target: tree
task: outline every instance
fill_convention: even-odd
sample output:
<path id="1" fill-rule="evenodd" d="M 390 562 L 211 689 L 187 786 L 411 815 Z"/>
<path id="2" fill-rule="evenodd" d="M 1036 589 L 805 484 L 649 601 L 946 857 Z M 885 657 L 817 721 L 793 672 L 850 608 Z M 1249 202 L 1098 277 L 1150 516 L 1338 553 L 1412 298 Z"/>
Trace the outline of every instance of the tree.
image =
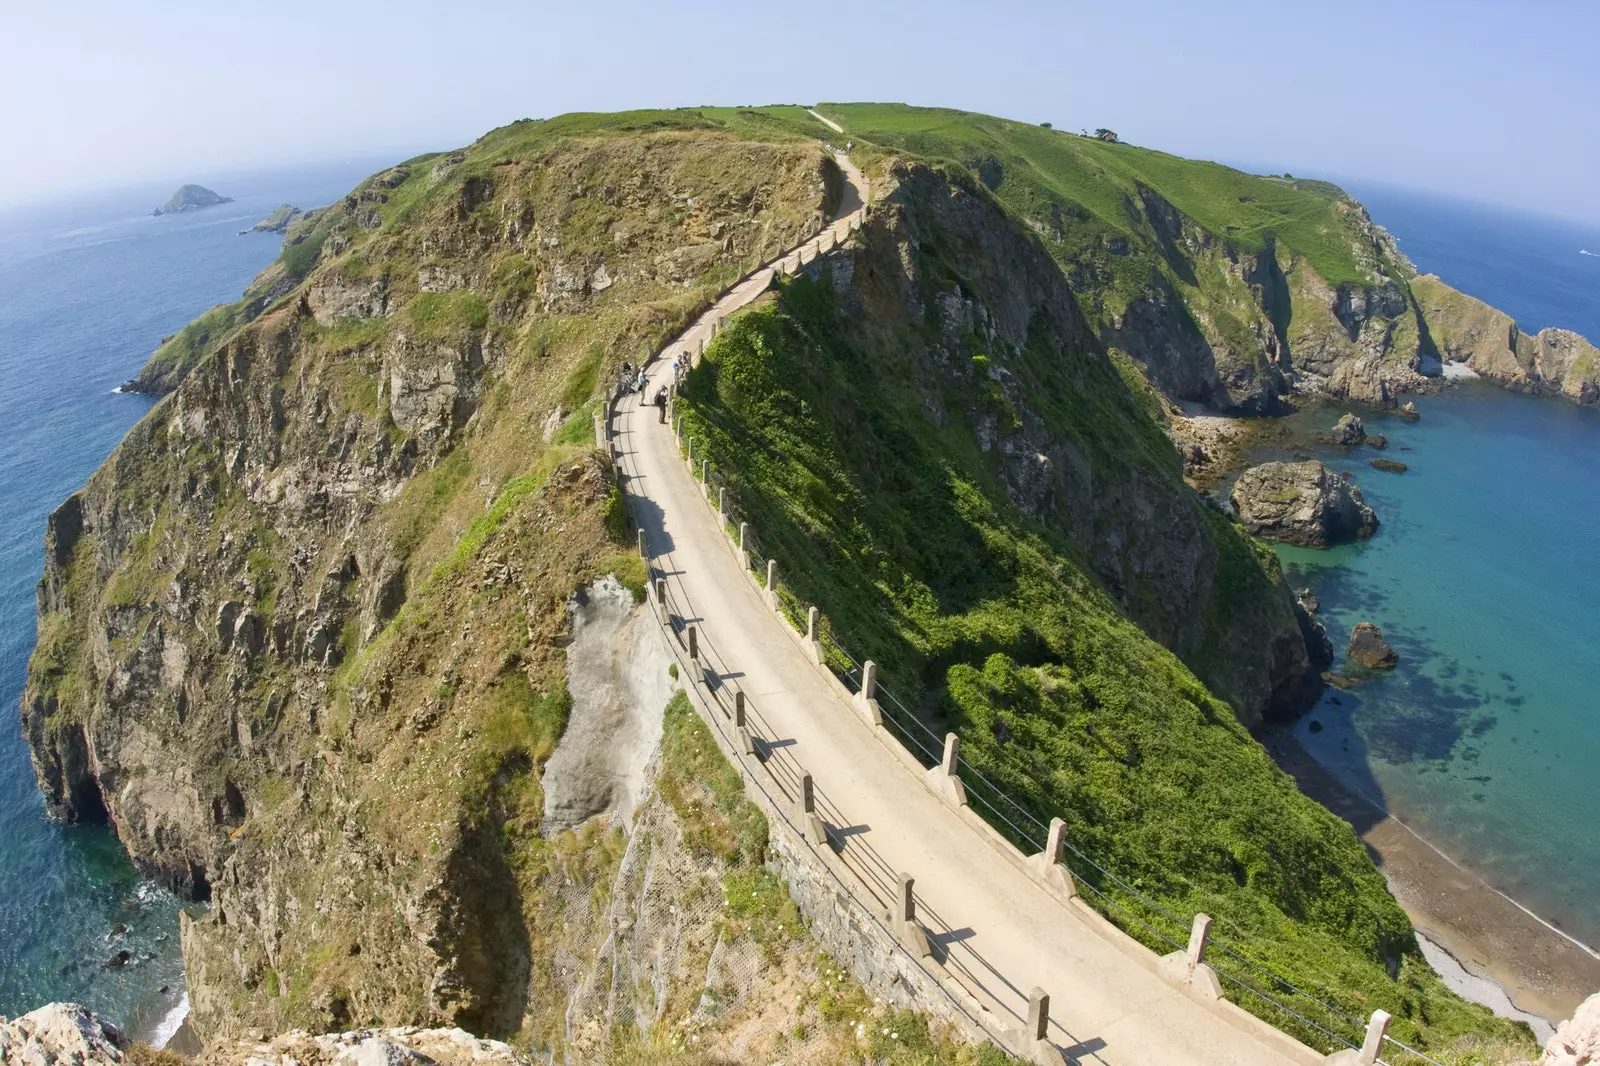
<path id="1" fill-rule="evenodd" d="M 1042 128 L 1049 129 L 1053 129 L 1052 123 L 1048 121 L 1044 121 L 1039 124 Z"/>

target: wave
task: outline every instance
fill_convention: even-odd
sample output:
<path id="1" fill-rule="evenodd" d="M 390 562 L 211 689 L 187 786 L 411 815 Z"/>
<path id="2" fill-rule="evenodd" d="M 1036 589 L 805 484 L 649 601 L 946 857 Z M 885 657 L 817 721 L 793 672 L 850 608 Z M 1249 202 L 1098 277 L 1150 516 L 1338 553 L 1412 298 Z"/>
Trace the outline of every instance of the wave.
<path id="1" fill-rule="evenodd" d="M 1586 249 L 1580 249 L 1578 254 L 1585 256 L 1596 257 L 1600 257 L 1600 253 L 1592 252 Z"/>
<path id="2" fill-rule="evenodd" d="M 180 995 L 178 1000 L 154 1027 L 149 1042 L 152 1047 L 159 1049 L 164 1048 L 180 1028 L 190 1012 L 189 998 L 186 991 Z"/>

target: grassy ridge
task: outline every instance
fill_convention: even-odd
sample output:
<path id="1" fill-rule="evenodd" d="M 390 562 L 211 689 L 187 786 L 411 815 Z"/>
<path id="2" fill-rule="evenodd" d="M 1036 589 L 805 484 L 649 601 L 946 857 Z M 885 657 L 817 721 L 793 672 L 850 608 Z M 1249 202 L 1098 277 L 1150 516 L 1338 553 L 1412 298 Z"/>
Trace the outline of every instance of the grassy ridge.
<path id="1" fill-rule="evenodd" d="M 1121 615 L 1064 543 L 1007 507 L 993 469 L 956 418 L 939 430 L 931 426 L 895 347 L 857 348 L 827 286 L 799 278 L 731 323 L 683 388 L 684 427 L 729 481 L 766 554 L 776 557 L 795 596 L 820 605 L 854 654 L 883 664 L 885 682 L 912 706 L 958 729 L 969 759 L 1040 820 L 1061 815 L 1082 852 L 1178 917 L 1175 923 L 1080 862 L 1075 871 L 1128 912 L 1107 906 L 1107 914 L 1158 951 L 1172 950 L 1154 931 L 1182 942 L 1187 916 L 1202 909 L 1217 919 L 1217 935 L 1238 951 L 1356 1016 L 1381 1006 L 1397 1016 L 1396 1034 L 1458 1062 L 1476 1061 L 1463 1047 L 1484 1035 L 1527 1047 L 1524 1034 L 1450 994 L 1417 953 L 1408 922 L 1348 826 L 1304 796 L 1183 664 Z M 1153 470 L 1140 455 L 1152 427 L 1127 392 L 1090 374 L 1056 397 L 1084 440 L 1121 462 Z M 1316 1046 L 1332 1047 L 1316 1032 L 1230 984 L 1229 996 Z M 1243 963 L 1218 959 L 1219 970 L 1247 976 Z"/>

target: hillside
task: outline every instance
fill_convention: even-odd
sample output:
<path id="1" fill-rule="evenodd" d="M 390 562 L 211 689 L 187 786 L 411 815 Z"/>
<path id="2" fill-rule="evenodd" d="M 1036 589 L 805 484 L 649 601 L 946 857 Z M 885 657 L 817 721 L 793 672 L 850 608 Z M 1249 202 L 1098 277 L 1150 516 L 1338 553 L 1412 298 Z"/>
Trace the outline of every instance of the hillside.
<path id="1" fill-rule="evenodd" d="M 821 104 L 818 111 L 842 123 L 854 141 L 886 155 L 901 153 L 954 161 L 972 172 L 1037 235 L 1059 264 L 1107 350 L 1129 356 L 1165 396 L 1243 415 L 1282 411 L 1281 397 L 1302 394 L 1388 406 L 1403 394 L 1435 387 L 1442 362 L 1470 356 L 1437 340 L 1450 318 L 1435 295 L 1448 291 L 1452 302 L 1488 307 L 1429 278 L 1416 290 L 1416 270 L 1359 203 L 1329 182 L 1248 174 L 1221 165 L 968 112 L 890 104 Z M 1520 348 L 1510 360 L 1486 353 L 1478 361 L 1505 367 L 1485 374 L 1523 391 L 1557 395 L 1582 403 L 1600 403 L 1600 370 L 1571 335 Z"/>
<path id="2" fill-rule="evenodd" d="M 136 863 L 211 911 L 182 931 L 196 1024 L 209 1040 L 302 1026 L 457 1025 L 581 1060 L 618 1032 L 660 1040 L 716 1013 L 716 960 L 736 951 L 811 983 L 769 988 L 752 962 L 731 982 L 743 1011 L 773 1012 L 779 1033 L 846 1017 L 810 986 L 829 973 L 791 921 L 763 859 L 773 859 L 716 766 L 696 761 L 663 668 L 625 676 L 615 664 L 647 661 L 624 622 L 589 659 L 579 645 L 595 606 L 641 590 L 610 458 L 593 449 L 592 419 L 624 361 L 638 362 L 752 267 L 818 231 L 842 195 L 839 168 L 816 142 L 835 137 L 798 107 L 572 115 L 518 123 L 370 176 L 339 203 L 289 226 L 282 255 L 238 302 L 211 310 L 156 351 L 139 385 L 166 395 L 51 522 L 22 719 L 42 791 L 64 818 L 111 821 Z M 874 179 L 896 196 L 809 280 L 795 280 L 734 323 L 689 386 L 690 413 L 746 489 L 769 548 L 805 567 L 796 585 L 929 716 L 957 726 L 982 764 L 1016 784 L 1038 812 L 1070 817 L 1076 834 L 1146 889 L 1177 906 L 1211 906 L 1277 968 L 1361 1012 L 1369 1000 L 1392 1008 L 1427 1046 L 1469 1062 L 1468 1043 L 1525 1037 L 1448 994 L 1417 956 L 1408 923 L 1347 827 L 1295 792 L 1243 728 L 1268 714 L 1291 714 L 1318 681 L 1297 613 L 1271 556 L 1183 482 L 1163 406 L 1138 370 L 1170 393 L 1271 410 L 1290 380 L 1313 380 L 1261 353 L 1287 336 L 1302 354 L 1325 344 L 1320 388 L 1387 379 L 1414 314 L 1387 313 L 1411 279 L 1364 213 L 1336 191 L 1251 178 L 1228 206 L 1231 171 L 951 112 L 842 110 Z M 573 752 L 599 691 L 662 758 L 579 782 L 560 778 L 565 759 L 631 757 L 632 747 Z M 700 921 L 663 955 L 645 917 L 701 906 Z M 739 883 L 762 905 L 733 926 L 704 900 Z M 778 995 L 816 1009 L 803 1020 L 777 1011 Z"/>

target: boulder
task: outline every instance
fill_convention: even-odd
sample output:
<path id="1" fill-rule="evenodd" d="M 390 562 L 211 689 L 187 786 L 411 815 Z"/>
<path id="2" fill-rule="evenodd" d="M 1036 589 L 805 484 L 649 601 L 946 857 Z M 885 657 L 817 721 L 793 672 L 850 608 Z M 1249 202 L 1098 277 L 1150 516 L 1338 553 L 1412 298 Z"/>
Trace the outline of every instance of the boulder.
<path id="1" fill-rule="evenodd" d="M 1360 622 L 1353 628 L 1347 650 L 1348 657 L 1351 662 L 1366 669 L 1391 669 L 1398 664 L 1398 655 L 1384 639 L 1381 630 L 1371 622 Z"/>
<path id="2" fill-rule="evenodd" d="M 322 1063 L 331 1066 L 519 1066 L 534 1066 L 531 1059 L 501 1041 L 476 1037 L 458 1028 L 424 1029 L 407 1027 L 315 1035 L 296 1029 L 265 1042 L 245 1041 L 230 1045 L 224 1043 L 207 1049 L 200 1066 L 247 1066 L 251 1064 Z"/>
<path id="3" fill-rule="evenodd" d="M 1379 458 L 1370 460 L 1370 465 L 1375 468 L 1383 471 L 1395 473 L 1403 473 L 1407 471 L 1408 467 L 1404 462 L 1393 460 Z"/>
<path id="4" fill-rule="evenodd" d="M 1308 613 L 1315 614 L 1320 610 L 1320 601 L 1311 588 L 1307 587 L 1298 592 L 1297 599 L 1300 606 Z"/>
<path id="5" fill-rule="evenodd" d="M 1347 446 L 1359 445 L 1366 440 L 1366 435 L 1363 422 L 1358 416 L 1347 412 L 1335 424 L 1330 435 L 1331 443 Z"/>
<path id="6" fill-rule="evenodd" d="M 1562 1023 L 1550 1040 L 1536 1066 L 1585 1066 L 1592 1063 L 1600 1063 L 1600 991 L 1586 998 L 1572 1018 Z"/>
<path id="7" fill-rule="evenodd" d="M 1271 462 L 1246 469 L 1235 485 L 1230 496 L 1242 522 L 1251 533 L 1274 541 L 1322 548 L 1341 541 L 1371 536 L 1379 524 L 1374 512 L 1365 503 L 1358 488 L 1346 476 L 1335 473 L 1320 462 L 1311 460 L 1297 463 Z"/>
<path id="8" fill-rule="evenodd" d="M 125 1044 L 123 1036 L 115 1026 L 98 1018 L 86 1008 L 74 1003 L 52 1003 L 10 1021 L 0 1016 L 0 1062 L 24 1064 L 31 1066 L 107 1066 L 126 1062 L 122 1049 Z"/>

